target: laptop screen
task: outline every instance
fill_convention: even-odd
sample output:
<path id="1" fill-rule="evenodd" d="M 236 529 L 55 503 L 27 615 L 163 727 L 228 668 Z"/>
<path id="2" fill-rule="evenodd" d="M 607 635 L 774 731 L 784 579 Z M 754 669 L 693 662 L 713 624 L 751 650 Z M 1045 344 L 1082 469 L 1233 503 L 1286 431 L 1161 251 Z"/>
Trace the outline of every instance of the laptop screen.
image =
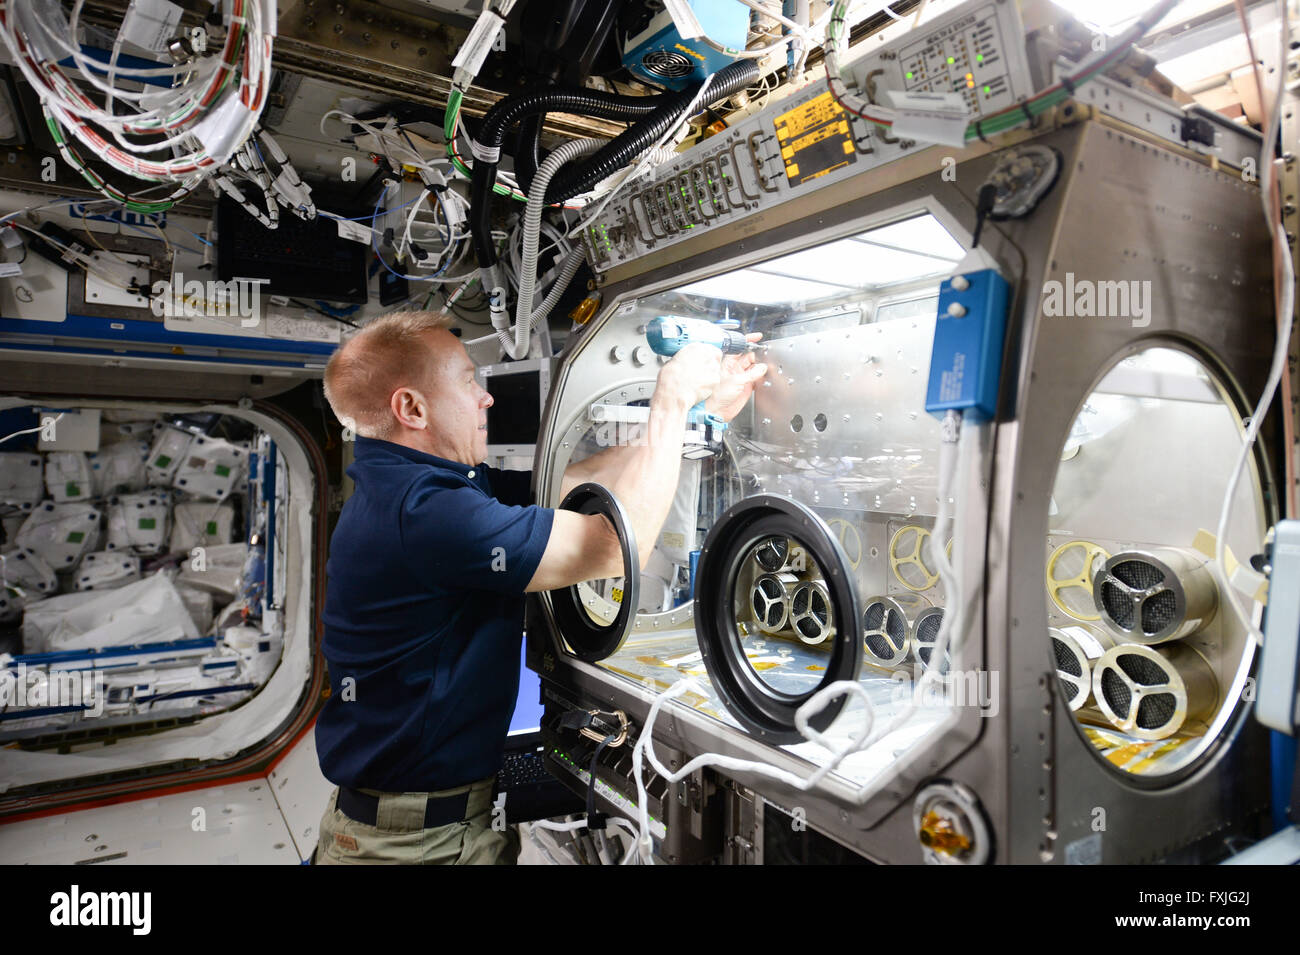
<path id="1" fill-rule="evenodd" d="M 491 375 L 484 379 L 484 385 L 495 400 L 487 412 L 488 445 L 527 445 L 536 443 L 541 411 L 540 372 L 532 371 L 519 373 Z"/>
<path id="2" fill-rule="evenodd" d="M 526 734 L 539 732 L 543 710 L 540 700 L 540 677 L 523 663 L 524 648 L 521 642 L 520 675 L 519 691 L 508 731 L 508 736 L 520 736 Z"/>

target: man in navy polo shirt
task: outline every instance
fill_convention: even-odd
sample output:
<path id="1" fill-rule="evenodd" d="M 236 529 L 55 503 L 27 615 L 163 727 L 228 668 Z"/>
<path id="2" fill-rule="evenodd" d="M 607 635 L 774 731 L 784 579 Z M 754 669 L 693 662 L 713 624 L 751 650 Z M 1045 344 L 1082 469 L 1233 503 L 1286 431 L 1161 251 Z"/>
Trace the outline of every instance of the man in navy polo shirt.
<path id="1" fill-rule="evenodd" d="M 345 504 L 331 542 L 322 648 L 329 665 L 332 692 L 316 723 L 317 750 L 323 772 L 336 786 L 321 823 L 316 862 L 326 864 L 403 863 L 514 863 L 519 847 L 516 831 L 492 829 L 490 801 L 518 688 L 518 664 L 525 594 L 622 574 L 621 549 L 606 519 L 530 505 L 530 474 L 486 468 L 486 411 L 493 399 L 478 383 L 474 364 L 441 315 L 413 311 L 373 321 L 334 354 L 325 371 L 325 395 L 339 420 L 355 432 L 354 492 Z M 637 540 L 656 540 L 676 492 L 687 410 L 701 399 L 726 420 L 738 413 L 767 368 L 747 356 L 722 360 L 717 350 L 701 345 L 685 348 L 660 369 L 644 444 L 610 449 L 567 469 L 562 490 L 591 479 L 607 486 L 623 504 Z"/>

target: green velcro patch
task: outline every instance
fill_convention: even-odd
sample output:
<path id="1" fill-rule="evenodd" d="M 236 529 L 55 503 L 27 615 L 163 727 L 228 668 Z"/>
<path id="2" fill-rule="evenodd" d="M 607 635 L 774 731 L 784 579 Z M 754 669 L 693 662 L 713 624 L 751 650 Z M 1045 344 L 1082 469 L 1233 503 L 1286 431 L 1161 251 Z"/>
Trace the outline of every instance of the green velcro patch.
<path id="1" fill-rule="evenodd" d="M 68 534 L 67 541 L 69 543 L 79 544 L 83 542 L 85 538 L 85 533 L 80 531 L 73 531 Z"/>
<path id="2" fill-rule="evenodd" d="M 229 476 L 231 472 L 231 470 L 229 466 L 217 464 L 214 469 L 216 475 L 223 478 Z"/>
<path id="3" fill-rule="evenodd" d="M 155 466 L 161 468 L 166 468 L 171 464 L 172 460 L 168 455 L 159 455 L 155 461 Z"/>
<path id="4" fill-rule="evenodd" d="M 151 517 L 149 518 L 141 518 L 138 522 L 138 528 L 144 530 L 154 530 L 156 527 L 156 519 Z"/>

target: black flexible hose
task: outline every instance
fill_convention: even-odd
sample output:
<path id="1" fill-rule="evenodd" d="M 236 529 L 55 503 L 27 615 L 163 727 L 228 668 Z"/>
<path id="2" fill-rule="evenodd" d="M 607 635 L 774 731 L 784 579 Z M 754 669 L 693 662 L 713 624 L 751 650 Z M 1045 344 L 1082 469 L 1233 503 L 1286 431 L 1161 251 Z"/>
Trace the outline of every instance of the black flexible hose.
<path id="1" fill-rule="evenodd" d="M 624 96 L 585 89 L 551 89 L 516 93 L 498 102 L 484 116 L 474 141 L 482 148 L 499 150 L 509 128 L 526 117 L 551 112 L 566 112 L 618 121 L 632 121 L 650 115 L 667 100 L 667 96 L 645 97 Z M 471 179 L 471 229 L 476 257 L 480 267 L 488 268 L 496 262 L 495 250 L 491 239 L 490 198 L 496 178 L 497 161 L 480 159 L 476 154 Z"/>
<path id="2" fill-rule="evenodd" d="M 589 160 L 564 177 L 564 186 L 587 181 L 593 174 L 592 185 L 610 173 L 595 173 L 611 165 L 611 172 L 635 158 L 672 126 L 695 98 L 701 86 L 697 85 L 687 91 L 651 97 L 629 97 L 585 89 L 554 89 L 514 94 L 496 103 L 483 118 L 476 141 L 482 149 L 499 149 L 508 128 L 526 117 L 549 112 L 565 112 L 619 121 L 645 119 L 620 135 Z M 490 268 L 498 261 L 491 237 L 490 198 L 496 176 L 497 162 L 476 158 L 472 173 L 470 222 L 476 259 L 481 268 Z M 758 82 L 758 65 L 751 59 L 730 64 L 712 77 L 709 90 L 701 101 L 701 108 Z M 584 191 L 580 186 L 566 196 Z"/>
<path id="3" fill-rule="evenodd" d="M 519 125 L 518 144 L 515 154 L 515 176 L 520 185 L 521 190 L 526 194 L 530 191 L 533 179 L 542 160 L 540 153 L 540 139 L 546 113 L 541 113 L 524 118 Z"/>
<path id="4" fill-rule="evenodd" d="M 586 160 L 562 169 L 548 187 L 546 197 L 547 204 L 561 202 L 593 188 L 602 180 L 622 168 L 650 147 L 683 118 L 682 111 L 689 107 L 695 96 L 694 92 L 679 94 L 676 101 L 662 106 L 644 120 L 620 134 Z M 755 84 L 760 78 L 757 64 L 752 60 L 742 60 L 718 72 L 700 104 L 700 108 Z"/>

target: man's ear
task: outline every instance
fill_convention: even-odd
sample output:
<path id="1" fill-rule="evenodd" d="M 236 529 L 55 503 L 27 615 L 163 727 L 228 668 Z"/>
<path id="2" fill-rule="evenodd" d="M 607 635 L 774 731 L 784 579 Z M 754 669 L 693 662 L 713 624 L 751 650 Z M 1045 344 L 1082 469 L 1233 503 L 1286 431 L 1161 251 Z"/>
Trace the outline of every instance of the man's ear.
<path id="1" fill-rule="evenodd" d="M 390 397 L 390 409 L 401 426 L 415 430 L 426 430 L 429 425 L 428 407 L 423 394 L 413 389 L 403 387 L 394 391 Z"/>

